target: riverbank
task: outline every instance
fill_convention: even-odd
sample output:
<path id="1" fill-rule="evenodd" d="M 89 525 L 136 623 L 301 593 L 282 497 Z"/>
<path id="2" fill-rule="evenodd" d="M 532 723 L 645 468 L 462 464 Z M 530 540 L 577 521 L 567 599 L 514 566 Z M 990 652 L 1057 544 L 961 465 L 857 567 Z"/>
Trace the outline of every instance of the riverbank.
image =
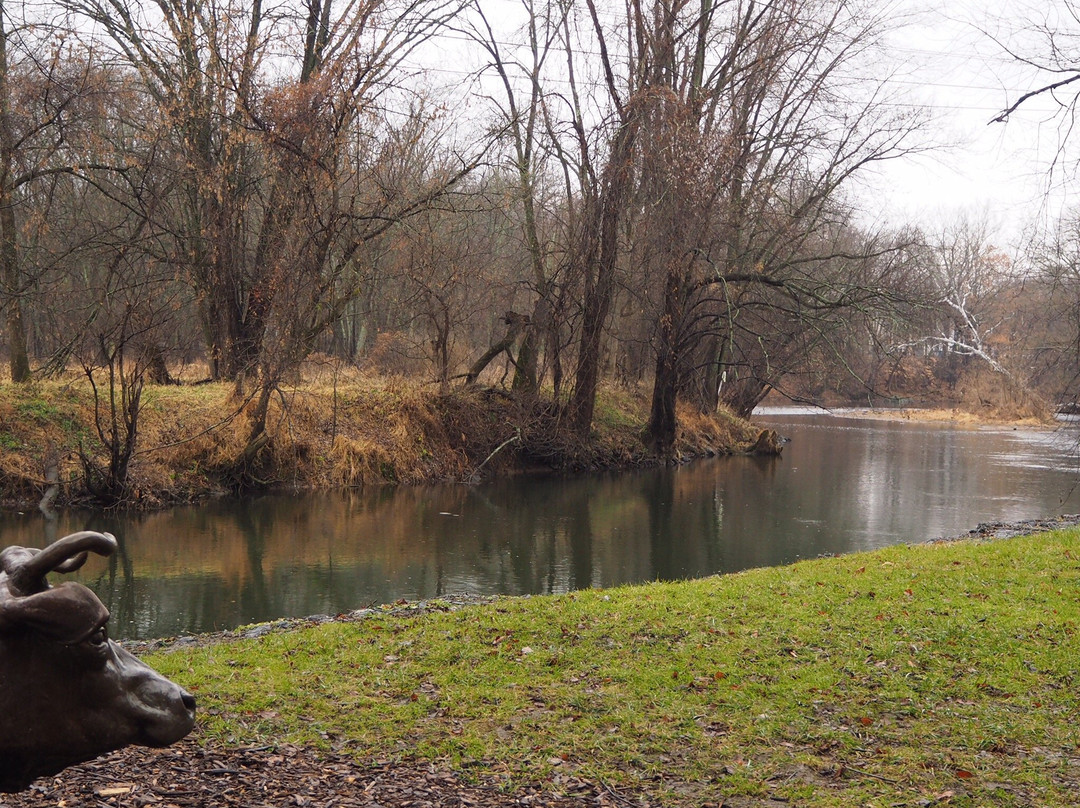
<path id="1" fill-rule="evenodd" d="M 1080 782 L 1080 756 L 1073 731 L 1080 709 L 1075 683 L 1080 649 L 1080 528 L 997 540 L 971 539 L 940 541 L 704 579 L 539 597 L 375 609 L 361 619 L 243 631 L 223 642 L 197 642 L 146 655 L 150 663 L 197 694 L 202 708 L 195 738 L 163 751 L 129 750 L 40 784 L 37 793 L 10 797 L 11 806 L 77 804 L 94 796 L 111 804 L 240 805 L 405 805 L 709 806 L 1073 805 Z M 1009 526 L 983 525 L 979 533 L 1009 535 Z"/>
<path id="2" fill-rule="evenodd" d="M 894 420 L 937 422 L 947 422 L 952 424 L 975 427 L 982 426 L 1008 426 L 1037 429 L 1061 425 L 1050 413 L 1042 415 L 1025 415 L 1000 411 L 980 413 L 975 413 L 959 408 L 847 408 L 837 411 L 848 417 L 875 418 Z"/>
<path id="3" fill-rule="evenodd" d="M 976 413 L 959 408 L 939 407 L 872 407 L 847 405 L 830 407 L 808 404 L 789 405 L 779 404 L 769 404 L 755 409 L 754 416 L 766 415 L 805 413 L 829 415 L 841 418 L 849 418 L 936 423 L 943 423 L 960 427 L 1012 427 L 1020 429 L 1043 429 L 1060 427 L 1062 422 L 1049 413 L 1038 415 L 999 411 Z"/>
<path id="4" fill-rule="evenodd" d="M 384 618 L 413 618 L 432 613 L 444 613 L 470 607 L 490 605 L 501 600 L 534 597 L 530 595 L 508 596 L 455 593 L 428 600 L 409 601 L 405 600 L 357 609 L 333 615 L 323 614 L 300 617 L 286 617 L 227 630 L 175 637 L 164 637 L 145 640 L 124 640 L 125 647 L 140 655 L 161 651 L 169 651 L 260 638 L 272 633 L 291 632 L 310 628 L 327 623 L 351 623 Z M 927 541 L 928 545 L 956 542 L 985 541 L 1031 536 L 1038 534 L 1080 528 L 1080 514 L 1064 514 L 1053 517 L 981 523 L 963 535 L 939 537 Z"/>
<path id="5" fill-rule="evenodd" d="M 558 472 L 629 468 L 657 463 L 642 440 L 648 413 L 647 398 L 622 389 L 604 389 L 599 397 L 590 440 L 580 441 L 563 428 L 560 407 L 548 399 L 521 399 L 498 389 L 478 388 L 441 394 L 433 387 L 404 379 L 314 368 L 295 384 L 281 389 L 271 400 L 266 441 L 251 453 L 252 397 L 230 384 L 147 385 L 142 393 L 134 451 L 126 468 L 124 506 L 156 508 L 249 490 L 273 488 L 332 489 L 401 483 L 470 482 L 501 474 L 539 471 Z M 94 391 L 84 377 L 73 377 L 18 386 L 0 383 L 0 504 L 21 509 L 34 508 L 45 496 L 52 507 L 94 503 L 89 479 L 109 470 L 116 435 L 124 436 L 122 421 L 116 426 L 104 390 Z M 709 418 L 680 407 L 675 459 L 751 451 L 761 431 L 723 411 Z"/>

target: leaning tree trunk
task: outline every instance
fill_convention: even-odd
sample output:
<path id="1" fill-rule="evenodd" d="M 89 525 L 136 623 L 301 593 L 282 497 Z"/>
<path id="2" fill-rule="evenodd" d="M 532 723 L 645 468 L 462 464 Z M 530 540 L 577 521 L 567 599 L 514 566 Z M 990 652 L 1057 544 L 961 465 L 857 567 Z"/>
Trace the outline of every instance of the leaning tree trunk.
<path id="1" fill-rule="evenodd" d="M 746 376 L 726 383 L 721 391 L 720 400 L 726 405 L 738 416 L 744 418 L 749 418 L 756 406 L 762 401 L 772 388 L 771 384 L 752 376 Z"/>
<path id="2" fill-rule="evenodd" d="M 488 348 L 482 356 L 476 360 L 465 375 L 465 386 L 472 386 L 478 377 L 495 358 L 504 352 L 509 352 L 523 331 L 529 327 L 529 317 L 509 310 L 502 318 L 508 327 L 506 334 L 498 341 Z"/>

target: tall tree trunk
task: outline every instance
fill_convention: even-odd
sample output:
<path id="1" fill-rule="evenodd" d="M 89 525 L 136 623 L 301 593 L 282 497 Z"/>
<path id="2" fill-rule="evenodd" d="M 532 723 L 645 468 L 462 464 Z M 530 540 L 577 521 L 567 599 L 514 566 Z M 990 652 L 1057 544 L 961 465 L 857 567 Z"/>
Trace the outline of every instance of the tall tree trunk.
<path id="1" fill-rule="evenodd" d="M 597 278 L 586 292 L 582 330 L 574 388 L 569 407 L 571 428 L 579 436 L 585 439 L 589 436 L 595 409 L 595 402 L 598 386 L 600 357 L 602 346 L 602 331 L 610 309 L 612 293 L 612 284 L 602 260 L 596 270 Z"/>
<path id="2" fill-rule="evenodd" d="M 702 347 L 701 369 L 699 374 L 700 378 L 695 380 L 693 402 L 701 413 L 706 414 L 714 413 L 717 409 L 719 402 L 719 394 L 722 375 L 722 342 L 720 336 L 714 334 L 707 337 Z"/>
<path id="3" fill-rule="evenodd" d="M 515 372 L 511 389 L 516 392 L 526 396 L 535 395 L 538 389 L 538 354 L 537 343 L 541 333 L 534 326 L 526 331 L 521 343 L 515 367 Z"/>
<path id="4" fill-rule="evenodd" d="M 664 456 L 670 452 L 675 441 L 677 424 L 676 411 L 676 401 L 678 393 L 679 377 L 678 369 L 680 360 L 678 349 L 682 319 L 680 300 L 681 278 L 673 261 L 668 268 L 663 311 L 658 324 L 659 349 L 654 377 L 652 401 L 648 431 L 652 449 L 657 455 Z"/>
<path id="5" fill-rule="evenodd" d="M 659 353 L 654 380 L 650 417 L 648 425 L 648 433 L 652 450 L 657 456 L 665 456 L 670 453 L 675 441 L 677 426 L 676 408 L 677 392 L 677 362 L 675 353 L 669 346 L 663 345 Z"/>
<path id="6" fill-rule="evenodd" d="M 451 320 L 449 308 L 444 305 L 437 320 L 436 337 L 434 341 L 434 350 L 438 372 L 439 387 L 440 395 L 447 395 L 450 391 L 450 356 L 449 347 L 451 327 Z"/>
<path id="7" fill-rule="evenodd" d="M 625 208 L 630 187 L 632 157 L 638 121 L 632 119 L 621 125 L 615 136 L 611 156 L 605 171 L 605 178 L 595 202 L 597 210 L 591 217 L 593 232 L 585 234 L 586 248 L 584 252 L 586 284 L 584 303 L 584 314 L 574 389 L 569 406 L 569 422 L 572 430 L 581 438 L 588 438 L 591 429 L 598 385 L 603 331 L 612 303 L 618 255 L 618 225 Z"/>
<path id="8" fill-rule="evenodd" d="M 30 381 L 31 375 L 26 340 L 19 295 L 17 291 L 13 294 L 10 293 L 6 304 L 6 330 L 8 339 L 9 357 L 9 365 L 11 380 L 16 383 L 25 383 Z M 9 289 L 18 282 L 18 274 L 9 274 L 9 268 L 5 265 L 3 273 L 3 286 Z"/>
<path id="9" fill-rule="evenodd" d="M 516 392 L 527 396 L 537 394 L 540 385 L 539 360 L 540 348 L 547 338 L 551 328 L 553 316 L 547 288 L 542 288 L 533 310 L 529 328 L 526 329 L 520 345 L 512 388 Z"/>
<path id="10" fill-rule="evenodd" d="M 16 226 L 13 189 L 14 145 L 10 117 L 11 113 L 7 55 L 7 32 L 4 26 L 4 6 L 0 0 L 0 295 L 7 298 L 5 302 L 10 371 L 13 382 L 22 383 L 29 381 L 31 377 L 22 312 L 21 297 L 22 291 L 16 239 Z"/>
<path id="11" fill-rule="evenodd" d="M 239 349 L 244 341 L 242 331 L 243 326 L 240 305 L 236 298 L 237 292 L 231 284 L 215 277 L 206 287 L 200 309 L 200 314 L 211 378 L 218 381 L 235 380 L 247 369 L 251 368 L 253 362 L 240 356 Z M 220 267 L 210 267 L 209 272 L 213 277 L 220 271 Z"/>

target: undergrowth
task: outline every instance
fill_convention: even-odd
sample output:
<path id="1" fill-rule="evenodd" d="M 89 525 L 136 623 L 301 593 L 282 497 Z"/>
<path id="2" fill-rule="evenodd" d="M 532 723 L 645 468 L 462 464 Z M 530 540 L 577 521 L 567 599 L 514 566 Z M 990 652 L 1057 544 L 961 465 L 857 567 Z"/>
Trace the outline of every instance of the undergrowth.
<path id="1" fill-rule="evenodd" d="M 434 387 L 398 377 L 373 376 L 355 372 L 331 375 L 321 372 L 276 390 L 267 421 L 268 441 L 254 458 L 245 458 L 255 405 L 250 393 L 238 392 L 233 384 L 211 383 L 145 387 L 135 453 L 130 466 L 126 506 L 154 507 L 257 488 L 282 487 L 325 489 L 386 484 L 461 481 L 522 470 L 576 470 L 627 467 L 655 461 L 646 454 L 641 432 L 648 416 L 644 400 L 624 390 L 602 390 L 590 440 L 575 439 L 562 425 L 561 406 L 549 398 L 522 401 L 499 389 L 477 388 L 440 395 Z M 50 465 L 57 471 L 60 487 L 56 507 L 87 501 L 79 456 L 102 457 L 106 452 L 95 424 L 93 392 L 83 376 L 23 385 L 0 384 L 0 501 L 31 508 L 46 490 Z M 696 416 L 684 425 L 677 450 L 682 457 L 745 450 L 753 437 L 748 425 L 725 414 L 715 417 Z"/>

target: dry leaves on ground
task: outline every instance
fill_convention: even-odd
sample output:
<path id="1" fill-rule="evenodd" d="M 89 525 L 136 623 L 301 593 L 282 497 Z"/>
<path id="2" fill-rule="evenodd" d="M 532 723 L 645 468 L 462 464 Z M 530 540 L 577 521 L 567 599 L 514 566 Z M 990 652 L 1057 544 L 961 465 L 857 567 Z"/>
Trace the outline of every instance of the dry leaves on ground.
<path id="1" fill-rule="evenodd" d="M 346 758 L 297 747 L 220 749 L 200 747 L 190 740 L 163 750 L 132 747 L 40 780 L 25 792 L 0 796 L 0 808 L 190 808 L 205 806 L 254 808 L 296 806 L 303 808 L 497 808 L 528 805 L 532 808 L 642 808 L 649 803 L 569 776 L 507 794 L 494 785 L 474 785 L 463 782 L 454 772 L 425 763 L 389 764 L 365 766 Z"/>

